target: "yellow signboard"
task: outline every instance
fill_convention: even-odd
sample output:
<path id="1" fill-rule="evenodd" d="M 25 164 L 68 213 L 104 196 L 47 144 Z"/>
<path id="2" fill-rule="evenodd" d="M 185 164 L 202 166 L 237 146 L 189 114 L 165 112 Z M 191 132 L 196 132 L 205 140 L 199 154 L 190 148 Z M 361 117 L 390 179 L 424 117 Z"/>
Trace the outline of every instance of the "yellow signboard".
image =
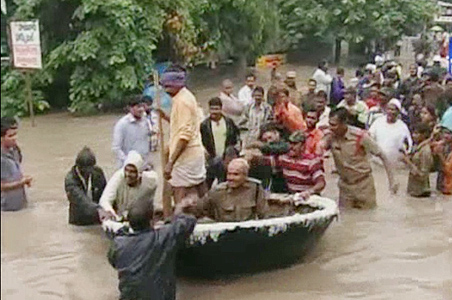
<path id="1" fill-rule="evenodd" d="M 256 66 L 258 67 L 262 67 L 273 68 L 278 67 L 286 62 L 286 55 L 284 54 L 271 54 L 267 55 L 264 55 L 258 58 L 256 62 Z"/>

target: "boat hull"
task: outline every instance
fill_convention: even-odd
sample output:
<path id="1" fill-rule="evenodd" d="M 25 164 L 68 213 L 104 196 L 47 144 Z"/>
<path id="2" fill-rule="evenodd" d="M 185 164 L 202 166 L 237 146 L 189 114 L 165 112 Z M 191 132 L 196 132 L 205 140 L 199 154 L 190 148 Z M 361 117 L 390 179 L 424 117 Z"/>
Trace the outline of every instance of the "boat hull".
<path id="1" fill-rule="evenodd" d="M 288 266 L 301 260 L 317 243 L 331 223 L 337 216 L 337 206 L 324 200 L 323 204 L 327 203 L 329 208 L 322 207 L 321 202 L 317 209 L 327 209 L 327 211 L 318 211 L 301 216 L 282 217 L 273 219 L 274 222 L 254 221 L 253 226 L 240 225 L 234 226 L 226 226 L 227 230 L 216 230 L 204 224 L 198 225 L 192 238 L 185 248 L 180 251 L 178 257 L 178 273 L 182 275 L 201 277 L 209 277 L 229 274 L 252 273 Z M 212 231 L 216 232 L 212 235 Z"/>

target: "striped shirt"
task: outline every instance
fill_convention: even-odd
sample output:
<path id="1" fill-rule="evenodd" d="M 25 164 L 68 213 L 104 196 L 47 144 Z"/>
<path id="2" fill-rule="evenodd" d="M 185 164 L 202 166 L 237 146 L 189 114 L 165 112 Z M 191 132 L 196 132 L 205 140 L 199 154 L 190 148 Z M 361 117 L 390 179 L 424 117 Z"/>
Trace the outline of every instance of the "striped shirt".
<path id="1" fill-rule="evenodd" d="M 279 156 L 276 160 L 276 165 L 281 168 L 289 190 L 292 193 L 302 192 L 314 187 L 318 183 L 325 180 L 323 161 L 321 157 L 310 154 L 303 154 L 301 157 L 294 158 L 286 154 Z"/>

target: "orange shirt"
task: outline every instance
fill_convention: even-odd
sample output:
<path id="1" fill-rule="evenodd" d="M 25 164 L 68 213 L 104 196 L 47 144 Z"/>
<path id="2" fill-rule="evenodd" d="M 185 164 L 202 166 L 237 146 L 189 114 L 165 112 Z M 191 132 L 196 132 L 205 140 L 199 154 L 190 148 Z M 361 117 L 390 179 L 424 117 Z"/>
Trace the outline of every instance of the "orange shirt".
<path id="1" fill-rule="evenodd" d="M 320 142 L 324 136 L 324 134 L 322 130 L 318 129 L 314 129 L 307 133 L 308 134 L 307 138 L 306 143 L 305 153 L 308 154 L 323 155 L 323 151 L 320 146 Z"/>
<path id="2" fill-rule="evenodd" d="M 287 129 L 291 132 L 298 131 L 296 130 L 301 130 L 306 131 L 306 124 L 303 117 L 301 110 L 290 102 L 285 105 L 281 104 L 275 106 L 274 113 L 276 121 L 280 123 Z"/>

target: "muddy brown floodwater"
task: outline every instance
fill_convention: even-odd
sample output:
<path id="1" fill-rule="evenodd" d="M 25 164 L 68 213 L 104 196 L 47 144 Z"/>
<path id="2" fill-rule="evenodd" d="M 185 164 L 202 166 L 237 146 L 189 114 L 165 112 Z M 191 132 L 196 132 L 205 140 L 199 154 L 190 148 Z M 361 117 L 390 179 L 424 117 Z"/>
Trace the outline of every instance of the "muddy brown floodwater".
<path id="1" fill-rule="evenodd" d="M 381 168 L 376 166 L 374 171 L 378 194 L 378 209 L 371 211 L 343 211 L 338 222 L 333 223 L 315 249 L 303 262 L 288 268 L 225 280 L 207 281 L 180 279 L 178 283 L 178 300 L 271 300 L 275 299 L 296 300 L 300 299 L 325 300 L 356 299 L 383 300 L 452 300 L 452 199 L 439 196 L 423 199 L 416 199 L 406 196 L 406 171 L 396 171 L 402 188 L 397 196 L 389 196 L 386 178 Z M 108 244 L 99 227 L 77 227 L 68 225 L 68 206 L 63 187 L 64 176 L 73 163 L 76 153 L 85 145 L 89 145 L 97 153 L 98 164 L 103 167 L 108 177 L 113 174 L 114 158 L 110 151 L 112 130 L 114 124 L 121 115 L 108 115 L 85 118 L 73 118 L 66 114 L 54 114 L 37 118 L 38 127 L 32 128 L 27 119 L 20 125 L 19 142 L 24 154 L 24 173 L 34 176 L 33 185 L 28 194 L 31 205 L 23 211 L 12 213 L 1 213 L 1 300 L 111 300 L 118 299 L 117 275 L 107 262 L 106 255 Z M 337 177 L 328 172 L 327 188 L 323 195 L 336 200 L 338 193 L 336 185 Z M 212 90 L 203 90 L 200 97 L 212 94 Z M 331 162 L 327 162 L 327 170 L 331 166 Z"/>

